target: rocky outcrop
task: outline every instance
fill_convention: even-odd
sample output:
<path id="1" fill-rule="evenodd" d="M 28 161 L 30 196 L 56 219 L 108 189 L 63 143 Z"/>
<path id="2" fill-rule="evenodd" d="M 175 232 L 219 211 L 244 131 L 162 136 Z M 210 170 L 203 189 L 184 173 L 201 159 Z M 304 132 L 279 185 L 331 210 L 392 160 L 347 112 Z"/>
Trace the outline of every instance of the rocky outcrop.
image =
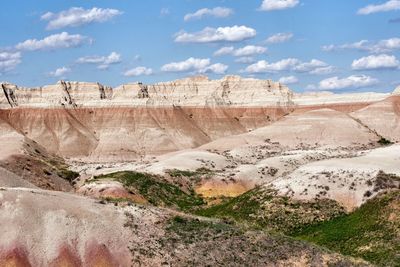
<path id="1" fill-rule="evenodd" d="M 336 104 L 363 103 L 370 103 L 382 100 L 390 94 L 375 93 L 335 94 L 324 92 L 314 93 L 296 94 L 283 84 L 269 80 L 260 80 L 235 76 L 227 76 L 219 80 L 210 80 L 204 76 L 199 76 L 168 82 L 163 82 L 150 85 L 139 83 L 126 84 L 113 88 L 97 83 L 59 81 L 56 85 L 50 85 L 37 88 L 20 88 L 14 85 L 6 83 L 2 84 L 3 92 L 0 98 L 0 108 L 21 107 L 50 108 L 59 107 L 71 108 L 88 107 L 92 108 L 105 107 L 183 107 L 214 107 L 218 106 L 243 107 L 276 107 L 290 109 L 300 106 Z"/>
<path id="2" fill-rule="evenodd" d="M 11 108 L 14 107 L 18 106 L 18 104 L 15 93 L 14 93 L 18 88 L 18 87 L 12 84 L 6 83 L 2 83 L 1 86 L 1 88 L 4 94 L 4 97 L 8 104 Z M 4 103 L 4 100 L 3 101 Z"/>
<path id="3" fill-rule="evenodd" d="M 139 85 L 140 89 L 138 93 L 138 98 L 142 99 L 145 98 L 149 98 L 150 96 L 148 91 L 148 87 L 147 85 L 143 85 L 142 83 L 137 84 Z"/>
<path id="4" fill-rule="evenodd" d="M 110 99 L 112 98 L 112 94 L 113 92 L 112 87 L 108 86 L 105 86 L 99 83 L 97 83 L 98 89 L 99 87 L 100 96 L 100 100 Z"/>
<path id="5" fill-rule="evenodd" d="M 74 107 L 78 106 L 76 104 L 71 97 L 70 90 L 71 92 L 71 84 L 68 82 L 60 81 L 60 83 L 59 83 L 63 93 L 63 96 L 60 102 L 61 106 L 65 107 L 66 106 Z"/>

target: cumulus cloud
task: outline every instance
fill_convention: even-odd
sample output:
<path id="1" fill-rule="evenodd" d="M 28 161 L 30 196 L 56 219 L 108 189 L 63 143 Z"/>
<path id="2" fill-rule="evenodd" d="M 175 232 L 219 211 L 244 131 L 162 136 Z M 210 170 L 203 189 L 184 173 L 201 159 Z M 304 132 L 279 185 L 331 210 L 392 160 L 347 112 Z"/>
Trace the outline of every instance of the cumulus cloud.
<path id="1" fill-rule="evenodd" d="M 389 52 L 397 50 L 400 50 L 400 38 L 389 38 L 391 39 L 386 39 L 378 41 L 379 42 L 374 42 L 366 40 L 362 40 L 357 42 L 339 45 L 327 45 L 322 47 L 322 50 L 328 52 L 346 50 L 351 49 L 368 52 L 371 53 L 382 53 Z"/>
<path id="2" fill-rule="evenodd" d="M 399 62 L 396 57 L 392 55 L 382 54 L 380 55 L 373 55 L 361 58 L 353 61 L 352 65 L 352 69 L 355 70 L 368 70 L 387 69 L 394 69 L 398 68 L 400 63 Z"/>
<path id="3" fill-rule="evenodd" d="M 58 78 L 64 78 L 66 74 L 70 73 L 71 71 L 71 69 L 67 67 L 60 67 L 62 68 L 57 68 L 56 70 L 49 73 L 49 77 L 50 76 Z"/>
<path id="4" fill-rule="evenodd" d="M 228 8 L 224 7 L 216 7 L 212 9 L 206 8 L 200 9 L 193 13 L 186 14 L 184 17 L 184 21 L 197 20 L 201 19 L 207 16 L 209 16 L 219 18 L 224 18 L 229 16 L 233 14 L 234 13 L 233 9 Z"/>
<path id="5" fill-rule="evenodd" d="M 285 59 L 272 63 L 270 63 L 264 60 L 259 61 L 253 64 L 248 66 L 245 70 L 245 72 L 252 73 L 272 73 L 284 71 L 307 72 L 313 74 L 318 74 L 323 71 L 321 70 L 330 66 L 326 63 L 319 60 L 313 59 L 309 62 L 303 62 L 298 59 L 294 58 L 289 58 Z"/>
<path id="6" fill-rule="evenodd" d="M 396 10 L 400 10 L 400 0 L 390 0 L 381 4 L 376 4 L 378 5 L 373 4 L 369 5 L 358 10 L 358 14 L 361 15 L 368 15 L 374 13 L 391 11 Z"/>
<path id="7" fill-rule="evenodd" d="M 175 37 L 175 42 L 188 43 L 203 43 L 220 42 L 224 41 L 229 42 L 236 42 L 241 41 L 252 38 L 256 36 L 256 30 L 252 28 L 244 26 L 238 26 L 237 25 L 230 27 L 222 27 L 216 28 L 206 27 L 201 31 L 192 33 L 188 33 L 184 31 L 177 33 Z"/>
<path id="8" fill-rule="evenodd" d="M 255 59 L 252 57 L 240 57 L 236 59 L 235 60 L 236 63 L 245 64 L 251 64 L 255 62 Z"/>
<path id="9" fill-rule="evenodd" d="M 145 76 L 151 75 L 153 74 L 153 70 L 150 68 L 145 67 L 141 66 L 125 71 L 123 75 L 128 77 Z"/>
<path id="10" fill-rule="evenodd" d="M 336 72 L 336 68 L 332 66 L 327 66 L 325 67 L 319 67 L 314 69 L 309 72 L 310 74 L 319 75 L 323 75 L 330 74 Z"/>
<path id="11" fill-rule="evenodd" d="M 320 81 L 319 85 L 319 89 L 322 90 L 334 90 L 352 88 L 358 88 L 369 87 L 375 85 L 379 82 L 378 80 L 369 76 L 363 75 L 353 75 L 348 77 L 340 79 L 339 77 L 333 77 Z"/>
<path id="12" fill-rule="evenodd" d="M 211 73 L 220 74 L 224 74 L 228 68 L 228 66 L 224 64 L 220 63 L 216 63 L 206 67 L 206 68 L 199 70 L 199 73 Z"/>
<path id="13" fill-rule="evenodd" d="M 276 72 L 280 71 L 289 70 L 293 68 L 301 62 L 297 59 L 291 58 L 287 58 L 289 59 L 284 59 L 274 63 L 270 63 L 265 60 L 262 60 L 248 66 L 245 70 L 246 72 L 251 73 L 259 73 Z"/>
<path id="14" fill-rule="evenodd" d="M 70 35 L 70 34 L 66 32 L 62 32 L 62 33 L 51 35 L 39 40 L 35 39 L 29 39 L 23 42 L 17 44 L 15 47 L 18 50 L 34 51 L 41 50 L 53 50 L 63 48 L 79 47 L 89 40 L 88 38 L 79 34 Z"/>
<path id="15" fill-rule="evenodd" d="M 200 59 L 192 57 L 184 61 L 176 62 L 169 63 L 162 66 L 161 70 L 167 72 L 183 72 L 196 70 L 203 69 L 208 66 L 210 65 L 210 59 Z"/>
<path id="16" fill-rule="evenodd" d="M 98 69 L 107 69 L 110 65 L 115 64 L 121 63 L 122 61 L 121 56 L 119 53 L 115 52 L 111 52 L 110 55 L 106 56 L 88 56 L 82 57 L 77 60 L 77 63 L 82 64 L 96 64 Z"/>
<path id="17" fill-rule="evenodd" d="M 51 30 L 63 28 L 68 27 L 75 27 L 96 22 L 105 22 L 112 19 L 114 17 L 122 14 L 122 12 L 118 10 L 114 9 L 106 9 L 100 8 L 84 9 L 81 7 L 73 7 L 68 10 L 65 10 L 58 13 L 47 12 L 41 16 L 42 20 L 48 21 L 46 29 Z"/>
<path id="18" fill-rule="evenodd" d="M 267 48 L 259 46 L 249 45 L 238 49 L 234 51 L 233 55 L 239 57 L 250 56 L 258 54 L 263 54 L 267 52 Z"/>
<path id="19" fill-rule="evenodd" d="M 19 52 L 0 52 L 0 74 L 10 71 L 16 68 L 16 66 L 20 64 L 21 62 L 21 53 Z"/>
<path id="20" fill-rule="evenodd" d="M 298 0 L 263 0 L 260 10 L 265 11 L 282 10 L 295 7 L 296 6 L 301 2 Z"/>
<path id="21" fill-rule="evenodd" d="M 321 68 L 325 68 L 329 66 L 328 64 L 322 61 L 315 59 L 313 59 L 309 62 L 299 62 L 295 67 L 294 65 L 294 70 L 300 72 L 309 72 L 317 70 Z"/>
<path id="22" fill-rule="evenodd" d="M 230 47 L 223 47 L 214 52 L 213 56 L 219 56 L 232 54 L 235 50 L 236 49 L 232 46 L 228 46 Z"/>
<path id="23" fill-rule="evenodd" d="M 267 38 L 266 42 L 269 43 L 273 44 L 277 43 L 281 43 L 286 42 L 293 38 L 294 35 L 291 33 L 277 33 Z"/>
<path id="24" fill-rule="evenodd" d="M 191 57 L 184 61 L 176 62 L 169 63 L 162 66 L 161 70 L 165 72 L 189 72 L 202 73 L 206 73 L 211 72 L 209 73 L 223 74 L 228 68 L 228 66 L 220 63 L 212 64 L 211 66 L 211 62 L 210 59 L 203 59 L 195 58 Z"/>
<path id="25" fill-rule="evenodd" d="M 214 52 L 214 56 L 229 55 L 231 55 L 239 57 L 246 57 L 259 54 L 263 54 L 267 52 L 267 48 L 260 46 L 249 45 L 247 46 L 236 49 L 233 47 L 223 47 L 218 50 Z"/>
<path id="26" fill-rule="evenodd" d="M 282 84 L 286 84 L 286 85 L 298 83 L 298 81 L 299 81 L 297 77 L 293 76 L 284 76 L 286 77 L 281 77 L 279 80 L 280 83 Z"/>

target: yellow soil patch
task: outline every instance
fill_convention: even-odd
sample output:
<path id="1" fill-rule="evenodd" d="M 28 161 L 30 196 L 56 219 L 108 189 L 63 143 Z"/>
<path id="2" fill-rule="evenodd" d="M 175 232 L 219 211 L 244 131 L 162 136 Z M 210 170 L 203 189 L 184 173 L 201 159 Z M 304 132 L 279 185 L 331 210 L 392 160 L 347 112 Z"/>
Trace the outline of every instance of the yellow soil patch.
<path id="1" fill-rule="evenodd" d="M 242 194 L 251 189 L 251 188 L 242 183 L 228 183 L 221 181 L 208 181 L 203 184 L 195 189 L 196 193 L 206 198 L 225 196 L 226 197 L 235 197 Z"/>

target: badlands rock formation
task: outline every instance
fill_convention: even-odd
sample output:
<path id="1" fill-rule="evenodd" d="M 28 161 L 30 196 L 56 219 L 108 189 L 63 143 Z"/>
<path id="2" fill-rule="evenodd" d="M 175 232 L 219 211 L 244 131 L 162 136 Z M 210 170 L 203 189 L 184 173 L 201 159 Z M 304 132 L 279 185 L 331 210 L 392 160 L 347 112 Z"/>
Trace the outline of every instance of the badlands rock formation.
<path id="1" fill-rule="evenodd" d="M 62 81 L 57 84 L 38 88 L 21 88 L 8 83 L 1 83 L 0 102 L 0 120 L 9 127 L 47 148 L 51 152 L 64 156 L 93 162 L 126 161 L 178 150 L 197 147 L 222 137 L 243 133 L 269 124 L 294 111 L 303 112 L 324 107 L 346 112 L 358 110 L 370 104 L 385 99 L 389 94 L 372 93 L 341 95 L 333 95 L 328 93 L 314 94 L 295 94 L 284 85 L 267 80 L 244 79 L 236 76 L 228 76 L 220 80 L 211 81 L 204 77 L 198 77 L 151 85 L 135 84 L 123 85 L 113 89 L 96 83 L 66 82 Z"/>
<path id="2" fill-rule="evenodd" d="M 182 196 L 211 203 L 240 195 L 257 187 L 275 191 L 280 197 L 303 201 L 333 200 L 343 210 L 351 211 L 383 191 L 397 188 L 396 175 L 400 175 L 400 92 L 398 88 L 392 93 L 333 94 L 327 92 L 299 94 L 283 85 L 269 80 L 246 79 L 235 76 L 228 76 L 220 80 L 197 77 L 150 85 L 138 83 L 122 85 L 114 88 L 95 83 L 61 81 L 57 84 L 36 88 L 25 88 L 2 82 L 0 90 L 0 227 L 6 231 L 0 231 L 0 266 L 128 266 L 132 265 L 160 266 L 164 264 L 183 265 L 229 264 L 238 260 L 255 265 L 286 266 L 310 265 L 321 266 L 336 262 L 349 267 L 351 261 L 335 254 L 326 253 L 297 241 L 281 239 L 258 233 L 243 233 L 213 220 L 184 215 L 179 212 L 155 207 L 154 194 L 158 197 L 168 196 L 166 207 L 177 207 L 173 201 L 186 201 Z M 143 178 L 152 175 L 165 178 L 157 184 L 159 191 L 152 193 L 149 181 L 101 179 L 101 175 L 120 171 L 135 171 L 141 173 Z M 208 254 L 209 248 L 216 252 Z"/>

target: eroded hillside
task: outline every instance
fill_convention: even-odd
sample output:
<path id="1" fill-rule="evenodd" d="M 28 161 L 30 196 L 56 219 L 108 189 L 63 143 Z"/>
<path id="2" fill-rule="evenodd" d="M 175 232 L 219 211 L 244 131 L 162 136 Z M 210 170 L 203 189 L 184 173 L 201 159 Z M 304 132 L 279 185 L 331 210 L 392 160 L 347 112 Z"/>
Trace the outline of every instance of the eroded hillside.
<path id="1" fill-rule="evenodd" d="M 371 264 L 394 267 L 400 263 L 396 250 L 399 246 L 397 197 L 400 186 L 400 145 L 399 141 L 400 97 L 396 91 L 392 94 L 363 93 L 359 94 L 295 93 L 279 83 L 230 76 L 214 81 L 199 77 L 152 85 L 130 84 L 112 88 L 96 83 L 63 82 L 39 88 L 22 88 L 3 82 L 0 100 L 0 227 L 5 230 L 0 233 L 0 266 L 202 266 L 206 265 L 221 266 L 249 265 L 256 266 L 364 266 Z M 369 237 L 361 240 L 354 236 L 361 231 Z M 384 236 L 379 227 L 388 232 Z"/>

